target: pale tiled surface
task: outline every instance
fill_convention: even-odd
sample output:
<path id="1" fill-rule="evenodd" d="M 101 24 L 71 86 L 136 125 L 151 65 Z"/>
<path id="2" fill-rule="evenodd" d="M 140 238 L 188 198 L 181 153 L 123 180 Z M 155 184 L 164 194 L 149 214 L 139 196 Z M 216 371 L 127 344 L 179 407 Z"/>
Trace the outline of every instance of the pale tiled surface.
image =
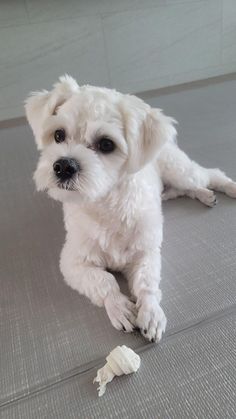
<path id="1" fill-rule="evenodd" d="M 99 1 L 93 0 L 85 1 L 72 0 L 68 1 L 60 0 L 49 0 L 51 1 L 44 0 L 40 1 L 36 0 L 26 0 L 26 6 L 28 11 L 30 22 L 37 22 L 50 21 L 60 19 L 72 18 L 84 16 L 97 15 L 99 11 L 99 6 L 98 8 Z"/>
<path id="2" fill-rule="evenodd" d="M 26 26 L 29 22 L 28 15 L 24 0 L 1 0 L 0 3 L 0 28 L 2 27 L 13 26 L 21 24 L 26 24 Z"/>
<path id="3" fill-rule="evenodd" d="M 45 88 L 49 88 L 55 82 L 59 75 L 67 72 L 74 74 L 81 80 L 85 81 L 89 81 L 93 80 L 94 84 L 100 84 L 105 85 L 109 84 L 107 72 L 105 54 L 101 24 L 101 20 L 96 17 L 84 17 L 73 19 L 48 22 L 17 26 L 13 29 L 11 27 L 0 29 L 0 49 L 1 53 L 0 70 L 0 112 L 6 108 L 10 111 L 11 106 L 15 107 L 17 104 L 17 110 L 21 116 L 24 112 L 22 103 L 30 91 Z"/>
<path id="4" fill-rule="evenodd" d="M 38 21 L 49 20 L 59 18 L 65 18 L 73 16 L 89 15 L 93 15 L 101 13 L 114 13 L 129 10 L 144 9 L 166 4 L 166 0 L 118 0 L 104 0 L 100 1 L 94 0 L 85 1 L 71 0 L 65 8 L 65 1 L 61 0 L 60 1 L 54 0 L 49 1 L 45 0 L 40 1 L 36 0 L 26 0 L 30 21 Z"/>
<path id="5" fill-rule="evenodd" d="M 24 113 L 22 103 L 29 91 L 48 87 L 64 72 L 70 73 L 76 77 L 81 84 L 88 83 L 114 87 L 125 92 L 138 92 L 215 76 L 236 71 L 236 0 L 111 0 L 70 0 L 66 2 L 62 0 L 0 0 L 0 120 L 21 116 Z"/>
<path id="6" fill-rule="evenodd" d="M 220 58 L 220 31 L 221 27 L 220 10 L 220 0 L 212 0 L 207 2 L 177 4 L 169 7 L 161 7 L 150 10 L 123 13 L 110 16 L 104 19 L 104 28 L 107 45 L 107 53 L 112 85 L 117 85 L 124 90 L 145 90 L 145 86 L 152 80 L 150 88 L 154 88 L 159 79 L 168 77 L 171 79 L 172 74 L 184 72 L 219 64 Z M 145 28 L 145 37 L 143 31 L 139 28 Z"/>
<path id="7" fill-rule="evenodd" d="M 232 61 L 236 62 L 236 4 L 235 0 L 223 0 L 223 42 L 222 40 L 223 48 L 223 61 L 224 63 Z"/>

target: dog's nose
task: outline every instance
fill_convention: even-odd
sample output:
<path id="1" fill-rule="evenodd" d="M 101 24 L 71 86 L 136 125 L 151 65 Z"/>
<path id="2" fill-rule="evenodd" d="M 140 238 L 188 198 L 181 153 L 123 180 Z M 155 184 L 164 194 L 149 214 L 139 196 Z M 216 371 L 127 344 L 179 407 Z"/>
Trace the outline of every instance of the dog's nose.
<path id="1" fill-rule="evenodd" d="M 79 171 L 79 166 L 78 162 L 74 159 L 70 158 L 62 158 L 58 160 L 53 164 L 53 168 L 55 175 L 56 173 L 57 178 L 63 181 L 70 179 L 75 173 Z"/>

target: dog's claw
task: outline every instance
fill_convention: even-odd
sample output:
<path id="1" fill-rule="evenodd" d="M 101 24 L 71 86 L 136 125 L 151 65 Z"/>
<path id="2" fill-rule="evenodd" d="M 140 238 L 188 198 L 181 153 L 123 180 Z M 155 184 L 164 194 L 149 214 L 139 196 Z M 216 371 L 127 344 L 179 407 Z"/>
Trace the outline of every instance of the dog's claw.
<path id="1" fill-rule="evenodd" d="M 129 301 L 128 297 L 118 292 L 115 296 L 111 295 L 106 296 L 105 305 L 106 310 L 111 322 L 116 329 L 121 330 L 125 332 L 132 332 L 136 323 L 135 309 L 135 305 Z"/>
<path id="2" fill-rule="evenodd" d="M 140 328 L 143 336 L 151 342 L 159 342 L 163 333 L 164 333 L 166 326 L 166 317 L 155 296 L 148 295 L 143 298 L 139 310 L 137 320 L 137 324 Z"/>

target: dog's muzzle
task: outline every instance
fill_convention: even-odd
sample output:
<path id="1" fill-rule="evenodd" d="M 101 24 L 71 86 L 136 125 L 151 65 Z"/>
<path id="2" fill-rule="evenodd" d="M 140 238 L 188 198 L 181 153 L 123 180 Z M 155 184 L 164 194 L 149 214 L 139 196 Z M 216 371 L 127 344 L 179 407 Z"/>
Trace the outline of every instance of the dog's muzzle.
<path id="1" fill-rule="evenodd" d="M 58 160 L 53 164 L 53 169 L 56 176 L 61 182 L 67 181 L 72 178 L 75 174 L 79 172 L 80 168 L 78 163 L 75 159 L 69 158 L 62 158 Z"/>

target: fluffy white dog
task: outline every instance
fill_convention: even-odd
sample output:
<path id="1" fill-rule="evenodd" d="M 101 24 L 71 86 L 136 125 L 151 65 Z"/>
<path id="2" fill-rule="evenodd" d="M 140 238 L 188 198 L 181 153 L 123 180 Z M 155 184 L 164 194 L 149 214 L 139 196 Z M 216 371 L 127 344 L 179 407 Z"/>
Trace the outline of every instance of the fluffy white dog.
<path id="1" fill-rule="evenodd" d="M 216 202 L 213 190 L 221 191 L 232 197 L 236 198 L 236 184 L 217 169 L 205 169 L 189 159 L 187 155 L 177 147 L 175 121 L 165 115 L 158 109 L 154 109 L 135 96 L 122 94 L 110 89 L 87 86 L 79 86 L 74 79 L 66 75 L 59 80 L 52 90 L 33 93 L 26 101 L 26 114 L 35 136 L 38 147 L 42 152 L 34 177 L 38 190 L 47 190 L 50 196 L 63 203 L 65 227 L 67 232 L 65 244 L 61 255 L 60 266 L 66 282 L 74 289 L 88 297 L 92 302 L 100 307 L 104 306 L 113 326 L 130 332 L 137 326 L 146 338 L 153 341 L 159 341 L 166 326 L 166 317 L 160 305 L 161 293 L 159 286 L 161 277 L 162 211 L 161 207 L 162 191 L 164 199 L 185 195 L 198 199 L 208 206 L 213 206 Z M 133 301 L 121 293 L 118 283 L 110 271 L 122 271 L 127 278 Z"/>

